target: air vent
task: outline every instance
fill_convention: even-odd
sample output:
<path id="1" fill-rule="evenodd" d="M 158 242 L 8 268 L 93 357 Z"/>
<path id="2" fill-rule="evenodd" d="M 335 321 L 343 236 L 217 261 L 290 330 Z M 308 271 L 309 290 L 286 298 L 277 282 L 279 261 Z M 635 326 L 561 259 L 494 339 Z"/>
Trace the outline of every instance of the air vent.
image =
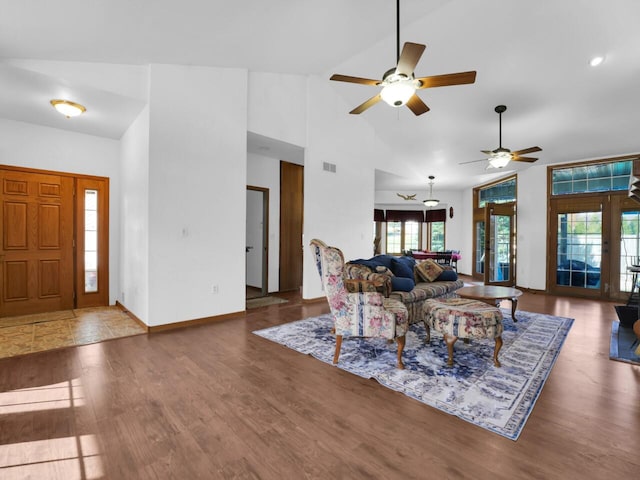
<path id="1" fill-rule="evenodd" d="M 326 171 L 334 173 L 336 172 L 336 165 L 331 163 L 325 162 L 323 162 L 323 170 Z"/>

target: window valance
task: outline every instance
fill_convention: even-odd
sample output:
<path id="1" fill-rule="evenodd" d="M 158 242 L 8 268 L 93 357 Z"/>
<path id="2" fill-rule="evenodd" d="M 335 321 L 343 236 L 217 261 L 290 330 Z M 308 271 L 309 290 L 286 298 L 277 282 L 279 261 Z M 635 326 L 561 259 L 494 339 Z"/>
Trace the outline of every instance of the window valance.
<path id="1" fill-rule="evenodd" d="M 385 211 L 381 209 L 374 209 L 374 222 L 385 222 Z"/>
<path id="2" fill-rule="evenodd" d="M 446 222 L 446 209 L 439 209 L 437 210 L 427 210 L 425 213 L 425 221 L 428 222 Z"/>
<path id="3" fill-rule="evenodd" d="M 422 222 L 425 222 L 424 211 L 420 210 L 386 210 L 386 222 L 407 222 L 409 221 Z"/>

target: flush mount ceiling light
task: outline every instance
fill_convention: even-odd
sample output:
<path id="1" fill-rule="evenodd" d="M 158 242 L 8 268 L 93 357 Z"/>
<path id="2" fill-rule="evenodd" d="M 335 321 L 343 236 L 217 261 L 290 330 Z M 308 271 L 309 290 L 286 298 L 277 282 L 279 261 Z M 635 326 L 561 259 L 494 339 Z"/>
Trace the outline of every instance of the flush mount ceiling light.
<path id="1" fill-rule="evenodd" d="M 58 99 L 54 99 L 50 101 L 50 102 L 53 107 L 60 113 L 64 115 L 68 118 L 78 116 L 85 112 L 86 108 L 82 105 L 71 101 Z"/>
<path id="2" fill-rule="evenodd" d="M 430 181 L 429 183 L 430 185 L 430 191 L 429 198 L 423 201 L 424 205 L 427 207 L 434 207 L 438 205 L 439 204 L 439 200 L 433 198 L 433 181 L 435 177 L 431 175 L 431 176 L 428 177 Z"/>
<path id="3" fill-rule="evenodd" d="M 605 57 L 603 56 L 594 56 L 589 62 L 590 66 L 595 67 L 602 64 L 604 61 Z"/>

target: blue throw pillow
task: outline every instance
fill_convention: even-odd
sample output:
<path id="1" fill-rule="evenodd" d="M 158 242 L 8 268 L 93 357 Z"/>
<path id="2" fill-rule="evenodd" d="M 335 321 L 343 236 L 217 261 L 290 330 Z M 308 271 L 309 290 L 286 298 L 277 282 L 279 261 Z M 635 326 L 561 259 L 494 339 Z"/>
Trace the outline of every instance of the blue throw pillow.
<path id="1" fill-rule="evenodd" d="M 447 269 L 445 269 L 436 279 L 436 281 L 456 281 L 458 278 L 456 271 Z"/>
<path id="2" fill-rule="evenodd" d="M 408 278 L 413 280 L 414 277 L 413 268 L 402 262 L 397 259 L 393 259 L 391 265 L 391 269 L 395 276 L 398 277 Z"/>
<path id="3" fill-rule="evenodd" d="M 396 258 L 397 261 L 404 264 L 408 266 L 413 270 L 416 264 L 416 262 L 415 258 L 408 256 L 402 256 Z"/>
<path id="4" fill-rule="evenodd" d="M 404 291 L 409 292 L 413 290 L 415 286 L 414 279 L 395 276 L 391 277 L 392 289 L 394 291 Z"/>
<path id="5" fill-rule="evenodd" d="M 395 257 L 388 255 L 382 254 L 384 255 L 376 255 L 369 260 L 379 265 L 385 266 L 386 267 L 392 269 L 392 263 L 395 259 Z"/>

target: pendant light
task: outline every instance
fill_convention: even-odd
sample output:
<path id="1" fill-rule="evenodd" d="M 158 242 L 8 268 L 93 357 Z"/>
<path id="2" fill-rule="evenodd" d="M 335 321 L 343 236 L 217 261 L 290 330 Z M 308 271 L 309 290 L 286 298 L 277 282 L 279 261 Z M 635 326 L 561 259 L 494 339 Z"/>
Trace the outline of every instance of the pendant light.
<path id="1" fill-rule="evenodd" d="M 429 198 L 423 201 L 424 205 L 429 208 L 437 206 L 439 204 L 439 200 L 434 198 L 433 195 L 433 181 L 435 177 L 431 175 L 431 176 L 427 177 L 429 178 L 430 182 L 429 181 L 430 189 Z"/>

